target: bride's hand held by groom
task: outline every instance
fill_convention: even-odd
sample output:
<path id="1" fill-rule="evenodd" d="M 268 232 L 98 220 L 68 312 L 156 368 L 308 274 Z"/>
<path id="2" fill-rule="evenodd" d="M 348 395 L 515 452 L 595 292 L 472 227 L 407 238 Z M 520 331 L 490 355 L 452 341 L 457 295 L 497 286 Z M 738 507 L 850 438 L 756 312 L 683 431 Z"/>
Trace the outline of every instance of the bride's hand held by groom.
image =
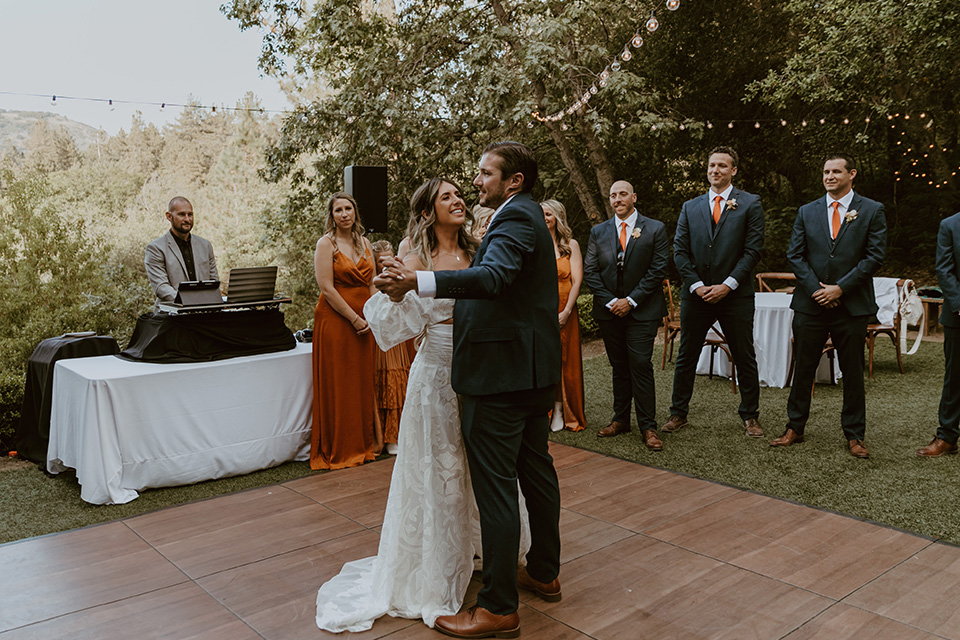
<path id="1" fill-rule="evenodd" d="M 417 282 L 416 273 L 401 262 L 393 258 L 383 258 L 383 270 L 374 278 L 373 283 L 376 288 L 389 296 L 392 301 L 400 302 L 408 291 L 416 290 Z"/>

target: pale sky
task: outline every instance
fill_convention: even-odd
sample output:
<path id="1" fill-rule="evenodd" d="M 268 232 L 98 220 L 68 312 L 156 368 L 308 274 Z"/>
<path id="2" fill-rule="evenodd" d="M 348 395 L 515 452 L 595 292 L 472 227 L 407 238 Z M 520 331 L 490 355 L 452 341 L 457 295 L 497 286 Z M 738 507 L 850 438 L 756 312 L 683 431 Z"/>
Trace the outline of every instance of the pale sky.
<path id="1" fill-rule="evenodd" d="M 114 134 L 122 128 L 128 131 L 132 115 L 139 109 L 146 120 L 160 126 L 177 118 L 179 109 L 114 103 L 113 111 L 107 104 L 58 98 L 54 107 L 51 103 L 51 95 L 149 102 L 186 103 L 191 95 L 203 104 L 233 106 L 248 91 L 255 92 L 266 110 L 283 110 L 291 107 L 275 80 L 261 76 L 257 65 L 261 44 L 261 33 L 253 30 L 241 33 L 235 21 L 229 21 L 219 10 L 222 0 L 0 0 L 0 92 L 43 94 L 43 98 L 14 96 L 0 93 L 0 110 L 51 111 Z"/>

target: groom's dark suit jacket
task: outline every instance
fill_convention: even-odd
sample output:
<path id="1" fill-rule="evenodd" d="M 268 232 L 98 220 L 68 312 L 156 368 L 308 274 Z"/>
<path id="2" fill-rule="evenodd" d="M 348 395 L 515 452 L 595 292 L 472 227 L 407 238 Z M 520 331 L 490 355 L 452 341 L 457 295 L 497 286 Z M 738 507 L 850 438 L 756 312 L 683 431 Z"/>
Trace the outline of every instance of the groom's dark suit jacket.
<path id="1" fill-rule="evenodd" d="M 955 214 L 941 221 L 939 228 L 936 269 L 938 278 L 938 282 L 943 293 L 943 301 L 940 318 L 940 322 L 945 326 L 960 328 L 960 278 L 960 214 Z"/>
<path id="2" fill-rule="evenodd" d="M 487 230 L 470 268 L 458 271 L 436 271 L 437 298 L 457 298 L 454 314 L 454 353 L 452 369 L 452 386 L 456 392 L 469 395 L 483 395 L 546 387 L 560 380 L 560 332 L 558 318 L 559 300 L 556 265 L 552 239 L 545 225 L 542 207 L 527 193 L 516 194 L 496 215 Z"/>
<path id="3" fill-rule="evenodd" d="M 840 285 L 843 295 L 839 298 L 840 306 L 852 316 L 874 316 L 878 309 L 875 298 L 872 278 L 882 265 L 886 249 L 886 225 L 883 205 L 855 193 L 847 213 L 857 211 L 856 218 L 848 222 L 843 222 L 836 238 L 832 239 L 828 224 L 826 198 L 822 197 L 801 207 L 797 216 L 787 254 L 788 260 L 797 279 L 797 286 L 790 305 L 793 310 L 809 314 L 820 314 L 825 309 L 810 297 L 820 288 L 820 283 Z"/>
<path id="4" fill-rule="evenodd" d="M 685 202 L 682 208 L 676 232 L 674 261 L 683 281 L 682 298 L 690 298 L 697 294 L 690 292 L 690 286 L 701 280 L 707 286 L 722 284 L 727 277 L 733 277 L 738 283 L 737 289 L 731 292 L 728 297 L 753 297 L 752 274 L 762 252 L 764 237 L 764 220 L 762 207 L 758 196 L 733 188 L 719 222 L 714 226 L 712 220 L 712 204 L 706 194 Z M 736 202 L 736 208 L 732 207 L 731 200 Z"/>
<path id="5" fill-rule="evenodd" d="M 634 235 L 639 231 L 639 237 L 629 237 L 623 259 L 622 273 L 618 276 L 617 256 L 620 252 L 618 229 L 619 220 L 616 216 L 594 227 L 591 231 L 584 267 L 584 280 L 593 294 L 593 316 L 599 320 L 613 319 L 615 315 L 605 307 L 611 300 L 627 297 L 631 298 L 636 304 L 629 314 L 635 320 L 661 320 L 667 313 L 663 295 L 662 282 L 665 275 L 669 258 L 669 246 L 664 223 L 643 216 L 638 213 Z"/>

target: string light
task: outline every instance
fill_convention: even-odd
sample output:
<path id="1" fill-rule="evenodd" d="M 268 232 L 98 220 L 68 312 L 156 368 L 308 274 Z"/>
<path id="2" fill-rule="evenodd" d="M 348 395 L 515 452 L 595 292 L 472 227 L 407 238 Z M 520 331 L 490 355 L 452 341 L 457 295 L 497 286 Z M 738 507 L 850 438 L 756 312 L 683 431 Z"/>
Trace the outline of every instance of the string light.
<path id="1" fill-rule="evenodd" d="M 652 33 L 656 32 L 659 27 L 659 22 L 655 15 L 656 14 L 652 10 L 650 18 L 646 21 L 645 26 L 648 32 Z"/>
<path id="2" fill-rule="evenodd" d="M 143 107 L 158 107 L 161 111 L 167 107 L 187 108 L 215 111 L 219 108 L 225 110 L 236 112 L 250 112 L 283 114 L 288 115 L 295 112 L 291 110 L 242 107 L 233 107 L 196 104 L 175 103 L 163 101 L 142 101 L 76 96 L 68 96 L 56 94 L 43 94 L 3 91 L 0 91 L 0 95 L 40 98 L 51 97 L 51 105 L 56 106 L 64 100 L 75 101 L 105 103 L 109 106 L 114 108 L 118 105 L 127 105 Z"/>

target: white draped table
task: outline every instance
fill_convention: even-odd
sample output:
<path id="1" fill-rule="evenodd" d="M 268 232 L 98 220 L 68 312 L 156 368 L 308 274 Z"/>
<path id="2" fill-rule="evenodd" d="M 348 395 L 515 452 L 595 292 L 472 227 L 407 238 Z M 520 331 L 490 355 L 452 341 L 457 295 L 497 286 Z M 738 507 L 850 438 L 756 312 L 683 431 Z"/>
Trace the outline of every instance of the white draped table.
<path id="1" fill-rule="evenodd" d="M 757 292 L 755 296 L 754 343 L 761 386 L 783 388 L 787 386 L 792 345 L 792 322 L 794 313 L 790 307 L 792 294 L 773 292 Z M 729 378 L 731 374 L 731 367 L 725 354 L 719 348 L 714 358 L 713 374 Z M 704 346 L 697 367 L 697 374 L 710 374 L 710 347 Z M 831 382 L 828 357 L 823 356 L 817 374 L 817 382 Z M 834 365 L 834 381 L 840 377 L 839 367 L 835 358 Z"/>
<path id="2" fill-rule="evenodd" d="M 312 345 L 298 343 L 294 350 L 201 363 L 157 364 L 127 361 L 113 356 L 94 357 L 60 361 L 55 366 L 47 469 L 54 474 L 69 468 L 76 469 L 82 499 L 93 504 L 122 504 L 138 498 L 137 491 L 150 487 L 173 486 L 241 474 L 308 457 L 312 419 Z"/>

